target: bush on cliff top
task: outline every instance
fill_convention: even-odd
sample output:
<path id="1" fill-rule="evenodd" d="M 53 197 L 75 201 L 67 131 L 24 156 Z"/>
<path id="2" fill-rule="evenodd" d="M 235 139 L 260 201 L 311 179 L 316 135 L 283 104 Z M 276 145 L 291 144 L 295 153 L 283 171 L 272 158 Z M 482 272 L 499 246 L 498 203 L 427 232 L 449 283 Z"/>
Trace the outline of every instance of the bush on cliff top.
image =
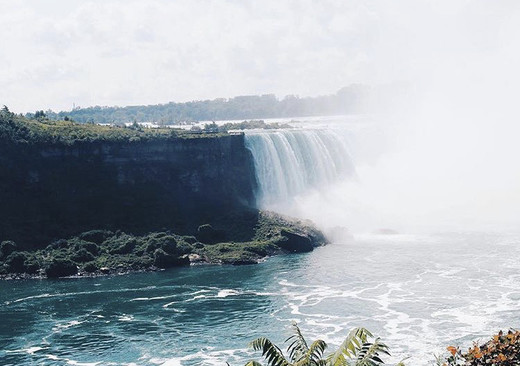
<path id="1" fill-rule="evenodd" d="M 55 144 L 72 145 L 79 142 L 96 142 L 100 141 L 123 142 L 136 142 L 157 139 L 198 138 L 213 137 L 217 134 L 204 134 L 200 135 L 192 134 L 184 130 L 168 128 L 138 128 L 79 123 L 68 120 L 50 120 L 41 115 L 37 118 L 27 118 L 10 112 L 6 106 L 0 112 L 0 141 L 9 142 L 17 144 Z"/>

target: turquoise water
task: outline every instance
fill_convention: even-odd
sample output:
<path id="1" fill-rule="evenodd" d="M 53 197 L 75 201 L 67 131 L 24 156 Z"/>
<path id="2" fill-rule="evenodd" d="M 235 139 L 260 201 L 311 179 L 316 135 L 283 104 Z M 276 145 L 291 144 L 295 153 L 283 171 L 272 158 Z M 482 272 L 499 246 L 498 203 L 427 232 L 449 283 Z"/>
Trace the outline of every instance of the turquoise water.
<path id="1" fill-rule="evenodd" d="M 339 343 L 351 327 L 363 325 L 384 339 L 393 352 L 392 362 L 411 355 L 410 364 L 427 364 L 449 344 L 469 345 L 473 339 L 489 337 L 496 330 L 520 326 L 520 236 L 514 235 L 452 233 L 441 235 L 412 236 L 404 235 L 363 235 L 348 243 L 332 244 L 308 254 L 272 258 L 259 265 L 238 267 L 204 266 L 177 269 L 156 273 L 134 274 L 114 277 L 52 280 L 0 281 L 0 365 L 224 365 L 226 360 L 232 365 L 241 365 L 255 355 L 247 351 L 247 344 L 252 338 L 265 335 L 280 343 L 286 338 L 291 319 L 297 320 L 309 338 L 321 337 L 332 345 Z"/>

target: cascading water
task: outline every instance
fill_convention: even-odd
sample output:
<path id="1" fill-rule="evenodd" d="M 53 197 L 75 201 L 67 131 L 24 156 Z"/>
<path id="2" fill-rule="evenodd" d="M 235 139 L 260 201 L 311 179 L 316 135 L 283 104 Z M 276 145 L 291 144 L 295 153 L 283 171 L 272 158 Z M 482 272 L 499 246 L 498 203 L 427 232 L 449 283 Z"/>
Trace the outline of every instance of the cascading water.
<path id="1" fill-rule="evenodd" d="M 262 208 L 271 208 L 275 205 L 290 201 L 294 197 L 313 188 L 321 188 L 342 178 L 352 176 L 355 172 L 344 136 L 332 130 L 301 129 L 297 130 L 253 131 L 246 133 L 246 145 L 252 152 L 259 186 L 257 194 L 257 201 Z"/>

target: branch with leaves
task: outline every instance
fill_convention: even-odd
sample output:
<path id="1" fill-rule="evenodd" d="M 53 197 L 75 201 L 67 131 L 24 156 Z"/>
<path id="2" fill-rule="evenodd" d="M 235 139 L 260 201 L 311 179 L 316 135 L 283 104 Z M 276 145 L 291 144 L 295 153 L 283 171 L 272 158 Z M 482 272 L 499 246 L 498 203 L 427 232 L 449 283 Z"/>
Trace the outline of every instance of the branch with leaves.
<path id="1" fill-rule="evenodd" d="M 278 346 L 265 337 L 257 338 L 250 343 L 250 347 L 256 351 L 261 351 L 266 362 L 267 366 L 376 366 L 384 364 L 383 360 L 379 356 L 383 354 L 389 355 L 388 347 L 377 338 L 373 341 L 368 340 L 374 336 L 364 328 L 356 328 L 350 331 L 347 337 L 337 350 L 328 356 L 324 356 L 327 345 L 325 341 L 318 339 L 313 342 L 309 345 L 295 322 L 292 326 L 293 334 L 284 342 L 287 343 L 287 357 Z M 264 366 L 256 361 L 250 361 L 244 366 Z"/>

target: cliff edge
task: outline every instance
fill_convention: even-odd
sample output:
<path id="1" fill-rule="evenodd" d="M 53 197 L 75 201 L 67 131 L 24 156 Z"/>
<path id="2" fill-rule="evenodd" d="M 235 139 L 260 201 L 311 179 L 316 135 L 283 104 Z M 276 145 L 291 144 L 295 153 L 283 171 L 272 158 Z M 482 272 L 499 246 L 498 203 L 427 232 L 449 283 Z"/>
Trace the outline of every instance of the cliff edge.
<path id="1" fill-rule="evenodd" d="M 15 115 L 4 109 L 0 113 L 0 260 L 0 273 L 24 272 L 39 273 L 56 262 L 67 263 L 65 272 L 51 269 L 50 273 L 70 273 L 87 268 L 95 272 L 107 265 L 135 269 L 163 268 L 195 261 L 238 264 L 254 263 L 263 257 L 281 252 L 306 252 L 325 242 L 323 235 L 306 224 L 257 210 L 254 193 L 257 185 L 251 152 L 246 148 L 243 134 L 193 134 L 182 130 L 129 128 L 79 124 L 68 121 L 31 120 Z M 84 239 L 94 232 L 107 236 L 94 240 Z M 163 249 L 156 239 L 165 236 L 169 238 Z M 173 242 L 178 243 L 181 250 L 174 249 Z"/>

